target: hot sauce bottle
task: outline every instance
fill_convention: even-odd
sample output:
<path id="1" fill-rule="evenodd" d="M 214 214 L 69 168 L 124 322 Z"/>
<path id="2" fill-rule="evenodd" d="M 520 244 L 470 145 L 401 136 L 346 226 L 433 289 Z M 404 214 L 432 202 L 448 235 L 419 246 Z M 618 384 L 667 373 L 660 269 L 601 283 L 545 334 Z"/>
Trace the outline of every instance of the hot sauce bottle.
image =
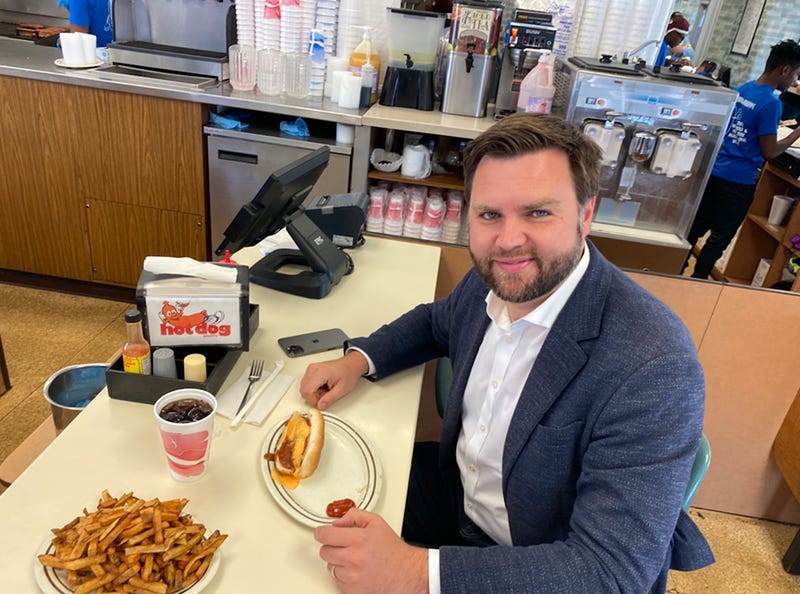
<path id="1" fill-rule="evenodd" d="M 142 314 L 139 310 L 133 309 L 125 311 L 125 317 L 127 336 L 127 340 L 123 346 L 122 351 L 124 370 L 126 372 L 151 375 L 151 352 L 149 343 L 144 338 L 142 327 Z"/>

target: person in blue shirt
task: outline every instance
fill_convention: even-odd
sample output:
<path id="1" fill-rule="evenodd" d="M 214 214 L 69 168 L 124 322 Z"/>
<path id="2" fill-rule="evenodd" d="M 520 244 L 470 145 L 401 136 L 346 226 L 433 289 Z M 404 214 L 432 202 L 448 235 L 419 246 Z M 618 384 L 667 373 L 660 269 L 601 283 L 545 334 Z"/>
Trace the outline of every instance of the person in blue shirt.
<path id="1" fill-rule="evenodd" d="M 782 153 L 800 137 L 800 127 L 779 141 L 777 135 L 782 106 L 774 91 L 784 91 L 796 83 L 800 74 L 800 44 L 792 40 L 786 40 L 772 46 L 763 73 L 756 79 L 748 82 L 735 89 L 739 94 L 729 124 L 687 239 L 691 247 L 707 232 L 711 232 L 698 256 L 692 276 L 696 278 L 708 278 L 715 264 L 733 238 L 746 215 L 752 201 L 759 172 L 764 160 L 774 158 Z"/>
<path id="2" fill-rule="evenodd" d="M 59 2 L 69 8 L 69 19 L 70 31 L 89 33 L 97 36 L 97 47 L 106 47 L 113 39 L 111 8 L 111 0 L 68 0 L 68 2 Z"/>
<path id="3" fill-rule="evenodd" d="M 661 44 L 654 64 L 657 66 L 668 66 L 674 55 L 679 54 L 678 60 L 683 57 L 690 58 L 694 56 L 693 51 L 689 45 L 684 43 L 685 37 L 688 35 L 690 26 L 688 21 L 681 13 L 677 12 L 672 14 L 667 26 L 667 30 Z M 688 55 L 687 50 L 692 54 Z"/>

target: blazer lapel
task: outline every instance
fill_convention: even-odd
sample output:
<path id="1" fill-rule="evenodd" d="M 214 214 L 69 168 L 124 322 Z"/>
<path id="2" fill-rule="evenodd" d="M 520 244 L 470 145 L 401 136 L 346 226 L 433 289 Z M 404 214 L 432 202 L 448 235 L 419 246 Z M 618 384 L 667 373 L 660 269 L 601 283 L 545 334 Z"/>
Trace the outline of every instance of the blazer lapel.
<path id="1" fill-rule="evenodd" d="M 529 438 L 543 417 L 586 363 L 587 356 L 580 343 L 598 337 L 600 330 L 601 316 L 611 279 L 611 264 L 587 241 L 591 254 L 590 265 L 581 281 L 563 308 L 549 334 L 522 391 L 508 430 L 503 455 L 503 474 L 505 487 L 510 471 Z"/>

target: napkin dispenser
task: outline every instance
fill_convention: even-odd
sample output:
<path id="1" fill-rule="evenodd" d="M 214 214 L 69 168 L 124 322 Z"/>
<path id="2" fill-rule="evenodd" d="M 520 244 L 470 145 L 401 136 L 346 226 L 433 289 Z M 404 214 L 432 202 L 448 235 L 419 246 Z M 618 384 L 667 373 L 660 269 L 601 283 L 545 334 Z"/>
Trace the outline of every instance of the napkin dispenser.
<path id="1" fill-rule="evenodd" d="M 361 246 L 364 241 L 363 236 L 369 204 L 369 196 L 365 193 L 341 193 L 343 194 L 325 195 L 317 196 L 308 204 L 304 207 L 305 213 L 331 240 L 334 245 L 343 248 L 351 248 Z"/>
<path id="2" fill-rule="evenodd" d="M 106 383 L 110 398 L 148 404 L 154 404 L 160 397 L 168 392 L 183 388 L 199 388 L 216 395 L 219 391 L 243 351 L 220 346 L 192 346 L 188 347 L 169 347 L 174 351 L 178 378 L 173 378 L 150 375 L 143 375 L 125 372 L 121 354 L 106 370 Z M 206 361 L 206 380 L 202 382 L 178 379 L 184 377 L 183 362 L 186 356 L 197 353 L 202 354 Z M 248 310 L 248 327 L 247 336 L 252 337 L 259 325 L 259 304 L 251 304 Z"/>
<path id="3" fill-rule="evenodd" d="M 144 315 L 143 326 L 145 334 L 152 348 L 165 346 L 196 347 L 220 347 L 228 349 L 248 350 L 250 335 L 249 267 L 240 265 L 208 264 L 214 266 L 236 269 L 235 281 L 229 282 L 171 273 L 159 274 L 146 269 L 142 271 L 137 284 L 136 295 L 137 303 Z"/>

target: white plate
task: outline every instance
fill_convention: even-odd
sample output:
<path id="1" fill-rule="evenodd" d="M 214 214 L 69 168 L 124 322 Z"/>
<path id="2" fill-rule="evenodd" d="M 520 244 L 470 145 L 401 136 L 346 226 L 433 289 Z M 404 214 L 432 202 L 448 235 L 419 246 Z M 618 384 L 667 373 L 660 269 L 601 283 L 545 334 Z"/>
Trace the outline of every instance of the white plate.
<path id="1" fill-rule="evenodd" d="M 39 554 L 51 554 L 55 551 L 52 542 L 52 536 L 49 536 L 42 544 L 37 551 L 33 563 L 35 580 L 41 591 L 45 594 L 73 594 L 74 589 L 69 586 L 66 580 L 66 570 L 57 569 L 43 566 L 38 559 Z M 220 553 L 219 548 L 213 555 L 210 565 L 201 579 L 188 588 L 177 591 L 175 594 L 198 594 L 210 583 L 219 568 L 220 560 Z"/>
<path id="2" fill-rule="evenodd" d="M 105 62 L 98 60 L 92 63 L 78 65 L 66 64 L 62 58 L 59 58 L 54 61 L 55 65 L 65 68 L 76 69 L 84 69 L 97 67 L 103 65 Z"/>
<path id="3" fill-rule="evenodd" d="M 285 421 L 281 422 L 267 434 L 259 454 L 260 466 L 267 489 L 282 509 L 297 521 L 311 527 L 332 523 L 336 519 L 326 516 L 326 506 L 333 501 L 345 498 L 353 499 L 357 507 L 368 511 L 373 509 L 379 497 L 382 483 L 382 468 L 379 459 L 362 434 L 344 419 L 324 412 L 325 422 L 325 441 L 318 468 L 312 476 L 301 481 L 298 487 L 293 490 L 287 489 L 273 480 L 270 471 L 274 466 L 274 462 L 269 462 L 263 457 L 266 453 L 275 451 L 285 428 Z"/>

